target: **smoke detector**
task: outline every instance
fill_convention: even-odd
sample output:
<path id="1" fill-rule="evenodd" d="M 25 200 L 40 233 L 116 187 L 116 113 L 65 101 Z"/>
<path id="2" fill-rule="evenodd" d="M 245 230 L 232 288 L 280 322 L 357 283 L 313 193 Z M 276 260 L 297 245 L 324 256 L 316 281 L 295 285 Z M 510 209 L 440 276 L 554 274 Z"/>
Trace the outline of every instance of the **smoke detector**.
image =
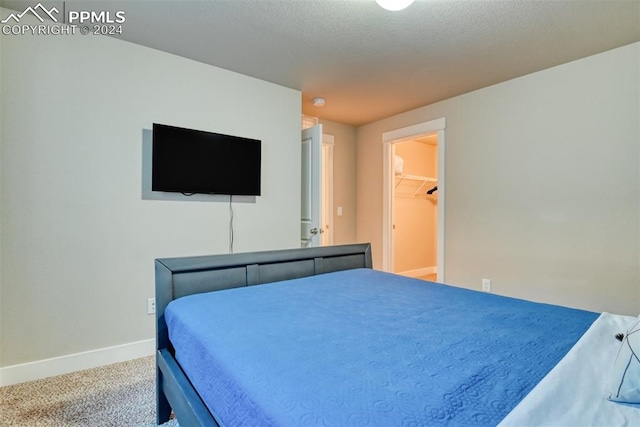
<path id="1" fill-rule="evenodd" d="M 323 98 L 314 98 L 312 101 L 313 106 L 318 107 L 323 107 L 325 104 L 325 99 Z"/>

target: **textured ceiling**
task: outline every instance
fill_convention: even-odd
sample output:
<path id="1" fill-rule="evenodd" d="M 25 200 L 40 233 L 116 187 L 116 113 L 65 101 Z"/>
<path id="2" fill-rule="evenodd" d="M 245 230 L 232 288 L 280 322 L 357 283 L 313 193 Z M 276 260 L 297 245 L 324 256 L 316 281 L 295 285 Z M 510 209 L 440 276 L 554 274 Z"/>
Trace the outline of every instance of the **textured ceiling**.
<path id="1" fill-rule="evenodd" d="M 67 1 L 64 7 L 106 10 L 125 10 L 126 18 L 122 39 L 303 91 L 303 113 L 347 124 L 360 125 L 510 79 L 635 42 L 640 40 L 640 0 L 512 0 L 506 1 L 418 0 L 406 10 L 397 13 L 383 10 L 372 0 L 246 0 L 166 1 Z M 0 3 L 18 10 L 31 2 L 4 1 Z M 311 106 L 313 97 L 325 97 L 326 107 Z M 42 1 L 44 5 L 62 3 Z"/>

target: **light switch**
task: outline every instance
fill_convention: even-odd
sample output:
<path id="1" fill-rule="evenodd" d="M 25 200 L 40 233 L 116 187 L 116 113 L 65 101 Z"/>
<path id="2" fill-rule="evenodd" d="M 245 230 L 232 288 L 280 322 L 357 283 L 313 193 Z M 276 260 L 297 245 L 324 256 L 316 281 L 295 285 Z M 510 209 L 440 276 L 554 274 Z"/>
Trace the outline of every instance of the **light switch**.
<path id="1" fill-rule="evenodd" d="M 338 206 L 337 209 L 337 216 L 342 216 L 343 214 L 343 208 L 340 206 Z"/>

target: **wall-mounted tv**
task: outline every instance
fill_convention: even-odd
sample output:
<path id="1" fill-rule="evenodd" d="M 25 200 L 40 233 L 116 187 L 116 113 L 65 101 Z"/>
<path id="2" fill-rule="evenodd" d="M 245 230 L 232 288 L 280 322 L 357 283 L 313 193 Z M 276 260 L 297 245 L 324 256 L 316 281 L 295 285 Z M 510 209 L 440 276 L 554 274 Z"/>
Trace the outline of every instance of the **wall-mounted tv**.
<path id="1" fill-rule="evenodd" d="M 260 196 L 261 192 L 261 141 L 258 140 L 153 123 L 152 175 L 152 191 L 177 192 L 191 195 L 197 193 L 211 194 Z"/>

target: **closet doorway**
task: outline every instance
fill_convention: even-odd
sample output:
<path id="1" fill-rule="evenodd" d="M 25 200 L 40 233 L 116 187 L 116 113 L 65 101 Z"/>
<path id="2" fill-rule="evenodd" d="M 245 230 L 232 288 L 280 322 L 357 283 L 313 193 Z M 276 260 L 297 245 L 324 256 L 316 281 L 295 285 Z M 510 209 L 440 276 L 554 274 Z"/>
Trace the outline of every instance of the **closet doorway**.
<path id="1" fill-rule="evenodd" d="M 387 132 L 383 134 L 383 173 L 384 177 L 383 200 L 383 270 L 433 281 L 444 282 L 444 165 L 445 143 L 445 118 Z"/>
<path id="2" fill-rule="evenodd" d="M 394 177 L 393 222 L 392 226 L 393 234 L 393 272 L 401 275 L 433 281 L 437 281 L 437 210 L 438 198 L 437 159 L 438 141 L 437 132 L 393 145 Z"/>

